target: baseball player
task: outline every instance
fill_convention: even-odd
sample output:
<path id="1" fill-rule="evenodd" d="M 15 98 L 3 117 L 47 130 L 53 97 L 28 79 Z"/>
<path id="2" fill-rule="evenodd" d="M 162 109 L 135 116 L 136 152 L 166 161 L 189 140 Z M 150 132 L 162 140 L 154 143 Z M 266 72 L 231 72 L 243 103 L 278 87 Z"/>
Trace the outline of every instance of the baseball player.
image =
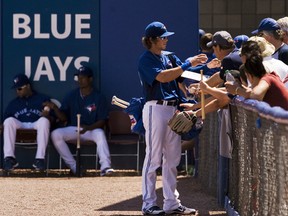
<path id="1" fill-rule="evenodd" d="M 142 192 L 143 200 L 142 211 L 144 215 L 182 214 L 192 214 L 197 213 L 195 209 L 184 207 L 178 198 L 179 194 L 176 188 L 177 182 L 177 167 L 180 161 L 181 155 L 181 137 L 170 129 L 168 125 L 169 120 L 177 109 L 178 101 L 180 98 L 178 84 L 176 80 L 183 72 L 193 65 L 194 66 L 200 63 L 205 63 L 207 59 L 206 55 L 202 54 L 195 56 L 183 64 L 178 57 L 174 55 L 174 58 L 177 65 L 173 69 L 172 63 L 168 56 L 162 53 L 166 48 L 168 37 L 174 34 L 174 32 L 168 32 L 163 23 L 159 22 L 152 22 L 145 28 L 145 35 L 142 39 L 142 43 L 147 49 L 140 58 L 138 68 L 144 91 L 146 102 L 143 109 L 143 123 L 145 128 L 146 152 L 142 173 Z M 157 204 L 157 200 L 155 188 L 156 180 L 156 170 L 162 166 L 163 186 L 164 204 L 162 210 Z"/>
<path id="2" fill-rule="evenodd" d="M 80 135 L 82 140 L 91 140 L 97 143 L 97 153 L 100 159 L 101 171 L 100 175 L 102 176 L 109 175 L 115 171 L 111 168 L 110 154 L 104 130 L 103 130 L 108 114 L 107 104 L 104 96 L 93 88 L 93 71 L 85 66 L 79 68 L 75 75 L 78 80 L 79 89 L 78 87 L 66 95 L 59 111 L 55 105 L 53 103 L 49 104 L 50 108 L 52 109 L 56 108 L 55 112 L 61 121 L 67 122 L 67 127 L 59 128 L 53 131 L 51 135 L 52 140 L 56 149 L 67 165 L 71 170 L 73 174 L 76 174 L 76 162 L 65 141 L 70 140 L 77 139 L 77 114 L 81 114 L 81 128 Z"/>
<path id="3" fill-rule="evenodd" d="M 45 95 L 37 93 L 36 91 L 32 90 L 31 84 L 28 78 L 25 74 L 19 74 L 14 77 L 14 84 L 12 88 L 16 89 L 17 97 L 11 101 L 8 105 L 4 114 L 4 149 L 4 170 L 8 172 L 12 170 L 19 165 L 15 157 L 15 147 L 16 133 L 17 129 L 37 129 L 37 148 L 36 157 L 35 161 L 32 166 L 39 171 L 43 171 L 45 168 L 45 164 L 44 160 L 50 132 L 50 123 L 49 119 L 52 119 L 47 110 L 44 110 L 45 102 L 50 101 L 49 97 Z"/>

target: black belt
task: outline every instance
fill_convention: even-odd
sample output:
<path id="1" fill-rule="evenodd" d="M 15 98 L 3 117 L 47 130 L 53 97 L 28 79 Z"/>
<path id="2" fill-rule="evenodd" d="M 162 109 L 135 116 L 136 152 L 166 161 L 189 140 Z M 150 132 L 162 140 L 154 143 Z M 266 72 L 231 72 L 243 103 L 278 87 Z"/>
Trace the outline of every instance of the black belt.
<path id="1" fill-rule="evenodd" d="M 160 105 L 173 106 L 177 106 L 177 101 L 172 101 L 158 100 L 156 104 Z"/>

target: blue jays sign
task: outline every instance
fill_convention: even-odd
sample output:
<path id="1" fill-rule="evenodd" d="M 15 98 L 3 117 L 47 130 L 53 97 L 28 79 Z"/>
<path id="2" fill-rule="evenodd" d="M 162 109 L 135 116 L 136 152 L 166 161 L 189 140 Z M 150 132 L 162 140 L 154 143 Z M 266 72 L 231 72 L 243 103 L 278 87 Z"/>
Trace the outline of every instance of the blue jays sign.
<path id="1" fill-rule="evenodd" d="M 6 0 L 2 0 L 3 50 L 3 71 L 5 74 L 4 90 L 9 89 L 12 84 L 12 78 L 15 74 L 24 73 L 29 77 L 36 89 L 54 96 L 57 95 L 58 99 L 62 99 L 63 95 L 74 86 L 73 75 L 77 68 L 84 64 L 88 64 L 93 70 L 96 78 L 99 74 L 99 1 L 95 0 L 86 0 L 81 2 L 68 0 L 54 1 L 44 0 L 40 1 Z M 10 99 L 9 91 L 4 98 L 4 102 Z"/>

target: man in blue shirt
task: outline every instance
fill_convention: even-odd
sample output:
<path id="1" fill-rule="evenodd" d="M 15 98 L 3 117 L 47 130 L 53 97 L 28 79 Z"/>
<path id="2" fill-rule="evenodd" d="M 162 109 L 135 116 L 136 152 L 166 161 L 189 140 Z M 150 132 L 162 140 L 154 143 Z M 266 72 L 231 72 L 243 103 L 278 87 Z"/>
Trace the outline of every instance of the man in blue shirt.
<path id="1" fill-rule="evenodd" d="M 264 18 L 260 23 L 257 29 L 251 32 L 253 35 L 257 35 L 258 36 L 263 37 L 275 47 L 275 51 L 273 55 L 272 56 L 273 58 L 278 59 L 282 61 L 287 65 L 288 65 L 288 45 L 283 42 L 283 39 L 284 33 L 280 26 L 275 19 L 268 17 L 269 18 Z"/>
<path id="2" fill-rule="evenodd" d="M 103 176 L 113 173 L 114 171 L 111 167 L 110 153 L 104 130 L 103 130 L 108 114 L 108 110 L 105 97 L 94 88 L 93 87 L 93 73 L 90 68 L 82 66 L 80 67 L 75 75 L 78 80 L 79 89 L 77 88 L 68 93 L 65 97 L 60 108 L 60 112 L 55 112 L 61 121 L 67 122 L 67 127 L 59 128 L 53 131 L 51 135 L 52 140 L 57 151 L 71 170 L 73 174 L 76 174 L 76 162 L 65 141 L 77 139 L 77 114 L 81 114 L 81 132 L 80 130 L 81 139 L 94 141 L 97 145 L 97 153 L 100 159 L 101 171 L 100 175 Z M 55 107 L 52 103 L 51 108 Z"/>
<path id="3" fill-rule="evenodd" d="M 142 43 L 147 49 L 141 56 L 139 60 L 138 69 L 142 83 L 146 102 L 143 109 L 143 122 L 145 130 L 146 149 L 146 153 L 142 171 L 142 196 L 143 198 L 142 211 L 144 215 L 182 214 L 195 214 L 197 210 L 183 206 L 178 198 L 179 194 L 176 188 L 177 182 L 177 167 L 180 161 L 181 155 L 181 137 L 169 128 L 168 122 L 171 118 L 177 109 L 178 102 L 180 99 L 180 91 L 177 82 L 181 82 L 180 77 L 182 73 L 190 67 L 206 62 L 208 57 L 204 54 L 200 54 L 191 58 L 188 62 L 182 63 L 178 57 L 174 55 L 174 64 L 171 60 L 163 51 L 167 48 L 168 37 L 174 34 L 174 32 L 168 32 L 163 23 L 159 22 L 152 22 L 145 28 L 145 35 L 142 39 Z M 162 167 L 164 205 L 162 210 L 157 204 L 157 198 L 155 188 L 157 174 L 156 171 L 159 167 Z"/>
<path id="4" fill-rule="evenodd" d="M 51 100 L 47 95 L 40 94 L 33 90 L 30 82 L 28 78 L 25 74 L 18 74 L 13 79 L 14 83 L 12 87 L 14 89 L 16 89 L 17 97 L 10 102 L 7 107 L 4 114 L 4 121 L 3 125 L 4 129 L 4 171 L 11 171 L 19 165 L 15 157 L 15 147 L 16 135 L 17 129 L 33 129 L 37 130 L 37 150 L 34 162 L 32 166 L 39 171 L 43 171 L 45 168 L 45 163 L 44 161 L 46 149 L 48 143 L 50 131 L 49 111 L 45 110 L 44 111 L 45 103 Z"/>

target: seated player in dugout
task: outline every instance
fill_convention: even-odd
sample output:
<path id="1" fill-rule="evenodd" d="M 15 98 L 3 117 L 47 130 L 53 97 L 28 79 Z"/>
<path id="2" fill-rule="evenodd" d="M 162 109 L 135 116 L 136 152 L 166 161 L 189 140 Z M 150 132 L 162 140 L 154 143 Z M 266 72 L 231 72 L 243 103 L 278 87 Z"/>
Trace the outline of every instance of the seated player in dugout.
<path id="1" fill-rule="evenodd" d="M 93 87 L 93 71 L 89 68 L 85 66 L 81 66 L 75 74 L 75 78 L 77 78 L 78 88 L 72 90 L 65 96 L 60 108 L 60 111 L 56 113 L 59 119 L 63 122 L 67 122 L 65 127 L 55 129 L 51 134 L 52 141 L 56 149 L 67 165 L 70 169 L 72 174 L 76 175 L 76 161 L 73 156 L 68 147 L 66 141 L 71 140 L 77 140 L 77 114 L 81 115 L 80 121 L 81 125 L 80 124 L 81 129 L 80 134 L 81 140 L 88 140 L 97 143 L 97 153 L 99 156 L 100 162 L 101 176 L 111 175 L 114 171 L 111 167 L 110 153 L 105 133 L 103 128 L 108 117 L 108 109 L 105 96 Z M 55 104 L 49 103 L 48 105 L 52 110 L 55 106 Z"/>
<path id="2" fill-rule="evenodd" d="M 16 159 L 15 154 L 15 145 L 17 129 L 33 129 L 37 130 L 37 149 L 34 162 L 32 166 L 35 170 L 40 171 L 45 170 L 45 158 L 46 150 L 48 143 L 50 132 L 50 125 L 56 120 L 50 110 L 45 108 L 45 104 L 50 101 L 50 97 L 43 94 L 38 93 L 34 90 L 32 88 L 31 82 L 25 74 L 19 74 L 14 77 L 13 81 L 14 83 L 12 87 L 16 91 L 17 97 L 10 101 L 4 113 L 3 131 L 4 139 L 4 170 L 9 172 L 16 168 L 19 164 Z"/>

